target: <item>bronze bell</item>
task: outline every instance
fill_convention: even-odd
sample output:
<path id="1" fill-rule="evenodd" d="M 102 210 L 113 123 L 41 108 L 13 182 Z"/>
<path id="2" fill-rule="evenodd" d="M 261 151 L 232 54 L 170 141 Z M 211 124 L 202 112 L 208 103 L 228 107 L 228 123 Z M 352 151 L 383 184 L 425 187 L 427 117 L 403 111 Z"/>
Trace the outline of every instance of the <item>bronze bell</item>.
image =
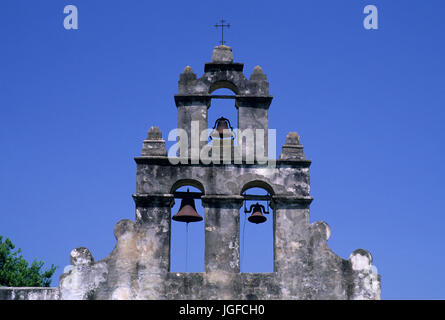
<path id="1" fill-rule="evenodd" d="M 228 130 L 229 128 L 227 123 L 224 118 L 219 118 L 217 121 L 216 131 L 222 136 L 224 132 L 224 130 Z"/>
<path id="2" fill-rule="evenodd" d="M 252 204 L 248 212 L 253 212 L 251 216 L 249 216 L 248 220 L 253 223 L 257 224 L 262 223 L 264 223 L 267 219 L 263 214 L 262 212 L 266 212 L 264 206 L 259 204 L 260 203 Z"/>
<path id="3" fill-rule="evenodd" d="M 234 136 L 232 132 L 226 132 L 228 131 L 232 131 L 233 129 L 228 119 L 223 117 L 221 117 L 217 119 L 213 128 L 216 132 L 216 133 L 221 139 L 223 138 L 232 137 L 232 140 Z"/>
<path id="4" fill-rule="evenodd" d="M 189 223 L 190 222 L 197 222 L 203 220 L 202 216 L 199 215 L 196 210 L 195 203 L 193 197 L 191 197 L 185 196 L 181 201 L 181 205 L 179 210 L 177 214 L 172 217 L 172 219 L 176 221 Z"/>

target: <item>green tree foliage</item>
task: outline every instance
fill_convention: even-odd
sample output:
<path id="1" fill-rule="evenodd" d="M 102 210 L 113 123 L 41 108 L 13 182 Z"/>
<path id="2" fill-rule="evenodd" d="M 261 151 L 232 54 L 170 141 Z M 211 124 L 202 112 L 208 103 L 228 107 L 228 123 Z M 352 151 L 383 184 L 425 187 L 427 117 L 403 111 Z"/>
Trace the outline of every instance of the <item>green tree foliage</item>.
<path id="1" fill-rule="evenodd" d="M 45 271 L 41 270 L 44 264 L 43 262 L 34 260 L 30 266 L 20 253 L 21 253 L 21 248 L 14 252 L 12 251 L 15 247 L 11 240 L 7 238 L 2 242 L 3 237 L 0 235 L 0 286 L 17 287 L 49 287 L 51 282 L 51 278 L 57 268 L 53 264 L 50 269 Z"/>

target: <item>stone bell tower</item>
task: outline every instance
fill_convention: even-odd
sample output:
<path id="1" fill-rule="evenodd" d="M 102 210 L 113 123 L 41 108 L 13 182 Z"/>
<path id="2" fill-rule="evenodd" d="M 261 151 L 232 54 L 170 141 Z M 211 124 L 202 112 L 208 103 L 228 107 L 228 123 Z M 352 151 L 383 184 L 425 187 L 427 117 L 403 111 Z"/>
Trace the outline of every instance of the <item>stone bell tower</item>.
<path id="1" fill-rule="evenodd" d="M 110 256 L 96 262 L 87 248 L 76 248 L 71 253 L 71 268 L 60 277 L 60 299 L 321 299 L 380 299 L 380 277 L 373 265 L 370 253 L 362 249 L 355 250 L 346 261 L 331 251 L 327 244 L 331 231 L 326 222 L 309 223 L 309 209 L 311 202 L 309 172 L 311 161 L 305 157 L 299 136 L 292 132 L 288 134 L 279 159 L 273 159 L 273 166 L 260 160 L 268 155 L 268 116 L 272 99 L 267 78 L 260 67 L 256 67 L 248 80 L 243 73 L 243 64 L 234 62 L 232 48 L 222 45 L 214 48 L 211 62 L 205 64 L 203 76 L 198 77 L 189 66 L 181 73 L 175 98 L 178 115 L 178 128 L 182 133 L 176 157 L 168 157 L 160 128 L 152 127 L 143 143 L 141 156 L 134 158 L 137 164 L 135 201 L 136 211 L 135 221 L 125 220 L 118 222 L 114 230 L 117 243 Z M 203 273 L 170 273 L 170 244 L 173 199 L 186 196 L 177 190 L 184 186 L 192 186 L 201 191 L 192 193 L 193 199 L 200 199 L 204 208 L 205 232 L 205 267 Z M 263 189 L 268 193 L 260 199 L 267 199 L 273 212 L 274 270 L 269 273 L 240 273 L 240 209 L 247 198 L 245 191 L 254 187 Z M 228 148 L 242 157 L 223 162 L 201 160 L 201 150 L 209 147 L 209 141 L 193 134 L 209 127 L 207 111 L 213 98 L 234 98 L 238 114 L 238 139 L 250 129 L 255 133 L 253 140 L 245 145 L 239 140 L 236 146 L 231 139 Z M 234 96 L 216 96 L 211 94 L 220 87 L 233 90 Z M 247 162 L 250 148 L 256 152 L 253 162 Z M 215 152 L 211 147 L 209 155 Z"/>
<path id="2" fill-rule="evenodd" d="M 208 128 L 207 113 L 212 98 L 234 98 L 236 107 L 238 111 L 238 128 L 241 132 L 247 129 L 253 129 L 257 132 L 263 132 L 262 137 L 258 136 L 254 137 L 255 142 L 250 146 L 253 152 L 257 146 L 262 146 L 264 155 L 268 155 L 268 110 L 273 98 L 269 94 L 269 84 L 260 66 L 256 66 L 249 80 L 243 75 L 243 63 L 234 63 L 232 49 L 224 44 L 215 48 L 212 55 L 212 62 L 205 64 L 203 76 L 199 78 L 188 65 L 181 75 L 178 85 L 178 92 L 175 96 L 175 101 L 178 111 L 178 128 L 187 131 L 189 150 L 196 146 L 200 151 L 207 141 L 199 141 L 199 145 L 191 140 L 192 123 L 196 122 L 199 131 Z M 212 92 L 221 88 L 231 89 L 236 96 L 212 96 Z M 256 140 L 262 140 L 258 144 Z M 192 151 L 187 155 L 193 155 Z"/>

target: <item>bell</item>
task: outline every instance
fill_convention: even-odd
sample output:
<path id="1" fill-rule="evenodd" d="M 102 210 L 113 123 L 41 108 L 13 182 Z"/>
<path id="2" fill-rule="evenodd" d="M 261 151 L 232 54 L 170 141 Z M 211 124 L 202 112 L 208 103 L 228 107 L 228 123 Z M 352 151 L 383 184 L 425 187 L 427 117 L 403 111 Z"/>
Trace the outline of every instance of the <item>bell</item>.
<path id="1" fill-rule="evenodd" d="M 257 203 L 250 207 L 249 212 L 253 211 L 252 215 L 248 218 L 249 221 L 256 224 L 263 223 L 268 219 L 262 214 L 262 212 L 263 206 Z"/>
<path id="2" fill-rule="evenodd" d="M 233 133 L 231 132 L 232 128 L 229 120 L 223 117 L 221 117 L 217 119 L 213 128 L 215 130 L 216 136 L 222 139 L 223 138 L 232 137 L 233 139 Z M 230 130 L 229 128 L 230 126 Z"/>
<path id="3" fill-rule="evenodd" d="M 217 121 L 216 131 L 222 136 L 224 132 L 224 130 L 228 130 L 229 128 L 227 123 L 224 118 L 219 118 Z"/>
<path id="4" fill-rule="evenodd" d="M 197 222 L 203 220 L 203 218 L 197 213 L 194 200 L 192 197 L 184 197 L 181 202 L 181 205 L 179 210 L 177 214 L 172 217 L 172 219 L 176 221 L 189 223 L 190 222 Z"/>

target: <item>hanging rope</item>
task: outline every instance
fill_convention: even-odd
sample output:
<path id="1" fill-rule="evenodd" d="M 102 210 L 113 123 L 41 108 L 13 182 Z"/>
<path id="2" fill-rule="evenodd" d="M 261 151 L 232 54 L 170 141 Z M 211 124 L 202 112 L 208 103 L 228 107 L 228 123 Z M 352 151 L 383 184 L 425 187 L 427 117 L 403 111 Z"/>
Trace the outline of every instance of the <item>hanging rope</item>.
<path id="1" fill-rule="evenodd" d="M 240 267 L 242 267 L 242 264 L 244 256 L 245 240 L 245 231 L 246 221 L 247 213 L 245 213 L 244 216 L 243 226 L 242 235 L 242 251 L 240 259 Z"/>
<path id="2" fill-rule="evenodd" d="M 246 204 L 246 202 L 248 201 L 244 200 L 244 218 L 242 232 L 242 243 L 240 261 L 240 269 L 242 269 L 244 257 L 245 239 L 245 230 L 247 213 L 245 212 L 247 211 Z M 243 195 L 245 196 L 245 192 Z"/>
<path id="3" fill-rule="evenodd" d="M 185 266 L 185 272 L 188 272 L 188 227 L 189 223 L 187 221 L 186 226 L 186 249 Z"/>

